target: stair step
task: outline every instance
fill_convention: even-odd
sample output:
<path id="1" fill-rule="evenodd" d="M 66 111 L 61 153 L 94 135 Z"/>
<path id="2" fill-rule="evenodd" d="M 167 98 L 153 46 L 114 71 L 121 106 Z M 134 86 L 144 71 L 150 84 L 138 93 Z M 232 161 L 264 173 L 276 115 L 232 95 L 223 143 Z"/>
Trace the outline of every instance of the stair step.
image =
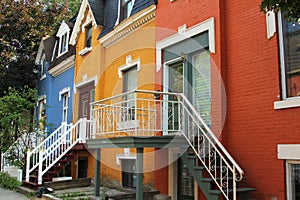
<path id="1" fill-rule="evenodd" d="M 39 184 L 38 184 L 34 182 L 27 181 L 23 181 L 23 184 L 29 188 L 33 189 L 37 189 L 39 187 L 43 185 Z"/>
<path id="2" fill-rule="evenodd" d="M 253 188 L 237 188 L 236 191 L 237 189 L 237 193 L 245 193 L 250 192 L 256 190 Z M 210 190 L 208 191 L 212 194 L 219 194 L 217 195 L 221 194 L 221 191 L 219 190 Z M 233 190 L 231 189 L 229 189 L 229 192 L 233 192 Z"/>

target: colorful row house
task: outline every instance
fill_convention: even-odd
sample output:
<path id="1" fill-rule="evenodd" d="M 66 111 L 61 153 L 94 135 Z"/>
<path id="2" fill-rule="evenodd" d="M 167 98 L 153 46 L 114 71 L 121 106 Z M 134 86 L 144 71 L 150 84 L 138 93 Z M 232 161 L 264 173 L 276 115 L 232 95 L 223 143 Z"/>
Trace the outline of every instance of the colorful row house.
<path id="1" fill-rule="evenodd" d="M 73 179 L 86 177 L 94 179 L 96 196 L 100 196 L 99 187 L 106 182 L 125 188 L 135 188 L 137 200 L 142 200 L 145 187 L 154 188 L 173 199 L 206 199 L 210 200 L 229 199 L 239 200 L 256 199 L 262 200 L 273 199 L 284 199 L 293 200 L 299 198 L 299 130 L 297 126 L 300 120 L 299 108 L 300 26 L 298 21 L 289 22 L 284 17 L 284 13 L 269 12 L 265 14 L 259 11 L 260 0 L 242 3 L 231 0 L 224 1 L 170 0 L 83 0 L 73 28 L 64 21 L 56 36 L 43 39 L 37 60 L 41 63 L 56 60 L 48 69 L 41 67 L 40 81 L 49 81 L 38 88 L 40 100 L 38 112 L 41 120 L 46 119 L 58 126 L 27 158 L 27 182 L 34 179 L 39 186 L 49 178 L 47 171 L 53 172 L 55 164 L 62 161 L 69 163 L 70 175 Z M 74 63 L 74 75 L 67 75 L 70 60 Z M 65 118 L 65 94 L 72 103 L 67 104 L 67 118 Z M 31 173 L 38 168 L 38 174 Z M 58 103 L 52 102 L 51 95 Z M 73 50 L 77 53 L 64 53 Z M 66 45 L 65 38 L 71 44 Z M 60 111 L 62 118 L 57 117 Z"/>

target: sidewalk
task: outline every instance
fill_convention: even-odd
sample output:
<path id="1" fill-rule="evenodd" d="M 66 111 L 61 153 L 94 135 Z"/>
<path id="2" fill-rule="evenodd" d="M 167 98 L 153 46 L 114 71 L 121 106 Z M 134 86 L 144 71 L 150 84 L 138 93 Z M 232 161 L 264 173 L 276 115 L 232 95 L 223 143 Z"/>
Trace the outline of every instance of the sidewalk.
<path id="1" fill-rule="evenodd" d="M 23 194 L 19 193 L 16 191 L 8 190 L 1 187 L 0 188 L 0 200 L 29 200 L 29 198 L 28 198 Z"/>

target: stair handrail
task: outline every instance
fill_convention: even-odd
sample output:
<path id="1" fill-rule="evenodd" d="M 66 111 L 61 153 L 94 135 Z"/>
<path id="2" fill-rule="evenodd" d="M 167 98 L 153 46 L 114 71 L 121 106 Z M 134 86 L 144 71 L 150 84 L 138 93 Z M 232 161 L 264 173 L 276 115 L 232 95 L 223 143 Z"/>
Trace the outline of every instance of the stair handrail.
<path id="1" fill-rule="evenodd" d="M 219 140 L 207 124 L 200 115 L 195 108 L 188 99 L 183 93 L 157 92 L 159 91 L 136 90 L 134 92 L 148 93 L 164 95 L 173 95 L 178 97 L 177 99 L 180 104 L 184 110 L 184 111 L 188 113 L 193 120 L 197 125 L 199 129 L 205 128 L 205 131 L 200 131 L 204 134 L 209 133 L 205 137 L 210 139 L 210 145 L 212 145 L 219 154 L 222 160 L 231 171 L 234 179 L 233 184 L 233 199 L 236 200 L 237 196 L 236 191 L 236 186 L 237 188 L 236 182 L 243 180 L 244 172 L 237 162 L 233 158 Z M 217 185 L 222 193 L 223 193 L 226 199 L 229 199 L 228 190 L 226 191 L 223 190 L 222 185 L 220 185 L 214 176 L 210 171 L 209 167 L 204 163 L 199 153 L 188 137 L 185 133 L 185 130 L 180 130 L 182 134 L 186 139 L 189 144 L 192 148 L 196 155 L 200 160 Z M 202 127 L 198 124 L 198 120 L 201 123 Z M 228 161 L 231 163 L 229 165 Z M 184 121 L 184 119 L 181 120 Z"/>
<path id="2" fill-rule="evenodd" d="M 196 115 L 198 119 L 202 124 L 208 132 L 210 137 L 213 139 L 214 145 L 215 143 L 218 147 L 226 157 L 234 166 L 237 170 L 240 175 L 238 180 L 237 178 L 236 181 L 241 181 L 243 177 L 244 173 L 244 172 L 237 162 L 234 159 L 222 144 L 216 136 L 212 131 L 207 124 L 199 114 L 194 107 L 187 98 L 184 94 L 180 93 L 179 94 L 183 100 L 189 107 L 192 111 L 194 116 L 195 115 Z M 183 105 L 184 107 L 184 104 Z"/>
<path id="3" fill-rule="evenodd" d="M 45 148 L 43 144 L 47 144 L 44 140 L 39 146 L 38 153 L 36 156 L 37 160 L 36 164 L 29 170 L 26 170 L 26 181 L 29 181 L 29 175 L 32 171 L 38 167 L 38 184 L 42 184 L 42 178 L 45 173 L 52 167 L 68 152 L 79 142 L 85 140 L 88 136 L 87 130 L 90 130 L 91 126 L 93 122 L 92 120 L 88 120 L 85 118 L 81 118 L 74 124 L 69 124 L 64 130 L 50 145 Z M 27 166 L 30 165 L 31 155 L 28 151 L 27 158 Z M 45 165 L 43 168 L 43 164 Z M 64 128 L 64 126 L 61 127 Z M 58 133 L 58 131 L 55 132 Z"/>
<path id="4" fill-rule="evenodd" d="M 68 128 L 68 127 L 72 126 L 72 123 L 68 124 L 66 123 L 62 123 L 58 128 L 49 135 L 33 149 L 32 150 L 28 149 L 27 153 L 26 168 L 26 181 L 29 181 L 29 174 L 38 166 L 39 154 L 44 149 L 46 149 L 47 145 L 47 143 L 50 144 L 52 139 L 53 141 L 55 136 L 56 137 L 58 138 L 58 134 L 61 132 L 64 127 L 66 127 L 67 130 Z M 32 162 L 31 163 L 31 158 L 33 154 L 37 154 L 36 155 L 32 160 Z M 32 167 L 30 167 L 31 165 L 32 163 Z"/>

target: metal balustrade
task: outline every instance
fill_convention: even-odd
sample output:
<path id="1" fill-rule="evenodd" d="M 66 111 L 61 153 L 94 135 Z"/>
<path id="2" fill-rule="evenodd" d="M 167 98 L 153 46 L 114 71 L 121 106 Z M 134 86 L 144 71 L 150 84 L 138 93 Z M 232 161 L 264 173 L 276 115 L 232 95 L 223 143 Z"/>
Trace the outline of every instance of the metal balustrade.
<path id="1" fill-rule="evenodd" d="M 92 121 L 85 118 L 79 120 L 74 124 L 68 124 L 64 123 L 51 134 L 44 140 L 35 148 L 27 152 L 26 173 L 26 181 L 29 181 L 30 174 L 33 170 L 38 169 L 38 184 L 42 184 L 42 178 L 45 173 L 53 166 L 69 151 L 79 142 L 85 142 L 85 139 L 90 138 L 91 129 L 92 125 Z"/>
<path id="2" fill-rule="evenodd" d="M 182 93 L 171 93 L 140 90 L 135 90 L 98 101 L 91 104 L 92 108 L 92 114 L 94 121 L 93 134 L 97 137 L 111 137 L 134 136 L 154 136 L 162 133 L 165 135 L 173 134 L 185 137 L 194 153 L 205 168 L 220 190 L 226 199 L 232 199 L 236 200 L 237 196 L 237 182 L 243 179 L 244 172 L 227 151 L 187 98 Z"/>

